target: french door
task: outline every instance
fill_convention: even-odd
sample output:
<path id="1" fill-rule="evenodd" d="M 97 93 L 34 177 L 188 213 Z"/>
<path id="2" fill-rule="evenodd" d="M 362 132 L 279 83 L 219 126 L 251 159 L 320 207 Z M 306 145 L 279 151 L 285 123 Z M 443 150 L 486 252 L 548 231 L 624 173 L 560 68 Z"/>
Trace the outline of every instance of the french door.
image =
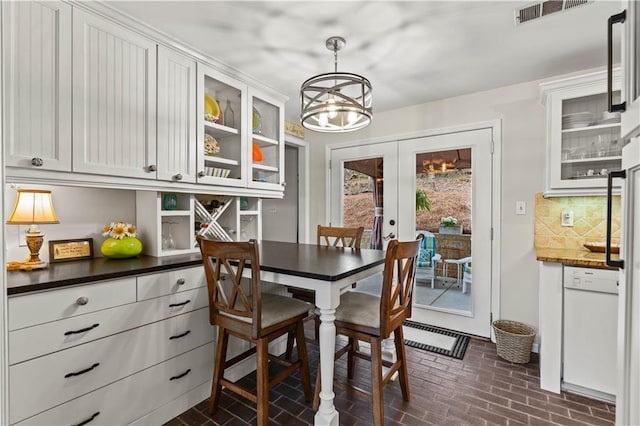
<path id="1" fill-rule="evenodd" d="M 330 221 L 333 226 L 365 227 L 365 231 L 361 248 L 386 248 L 387 241 L 396 237 L 398 228 L 397 176 L 397 143 L 391 142 L 335 149 L 331 150 L 331 180 Z"/>
<path id="2" fill-rule="evenodd" d="M 437 188 L 440 179 L 463 180 L 468 187 L 468 201 L 461 203 L 469 208 L 467 213 L 455 210 L 456 203 L 451 204 L 452 210 L 443 210 L 441 205 L 433 205 L 437 200 L 433 198 L 431 212 L 419 213 L 430 217 L 431 229 L 438 241 L 437 250 L 445 254 L 436 266 L 434 284 L 420 282 L 416 285 L 412 320 L 481 336 L 490 337 L 492 243 L 491 239 L 492 217 L 492 130 L 488 128 L 375 144 L 331 149 L 330 219 L 333 226 L 363 226 L 374 241 L 377 233 L 382 237 L 382 248 L 388 239 L 397 237 L 400 241 L 414 239 L 417 231 L 424 230 L 416 221 L 416 190 L 427 184 Z M 439 215 L 456 217 L 461 221 L 467 217 L 462 235 L 440 235 L 437 223 L 441 220 Z M 465 157 L 457 161 L 439 160 L 454 155 Z M 375 221 L 382 214 L 381 232 L 375 228 Z M 374 247 L 367 240 L 362 243 L 363 248 Z M 463 301 L 463 305 L 452 304 L 446 300 Z M 448 189 L 440 189 L 446 202 Z M 473 262 L 462 265 L 461 260 L 471 258 Z M 376 207 L 376 202 L 381 203 L 383 208 Z M 432 166 L 435 162 L 438 166 L 437 170 Z M 382 189 L 381 195 L 375 189 Z M 460 167 L 467 160 L 466 166 Z"/>

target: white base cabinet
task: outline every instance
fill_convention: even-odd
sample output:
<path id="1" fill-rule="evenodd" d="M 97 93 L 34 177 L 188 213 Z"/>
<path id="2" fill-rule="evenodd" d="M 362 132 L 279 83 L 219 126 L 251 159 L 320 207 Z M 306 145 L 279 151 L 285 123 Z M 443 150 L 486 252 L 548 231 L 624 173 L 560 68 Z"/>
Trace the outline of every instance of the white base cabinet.
<path id="1" fill-rule="evenodd" d="M 198 266 L 122 279 L 15 296 L 9 299 L 10 324 L 9 415 L 11 424 L 57 425 L 62 424 L 128 424 L 144 417 L 210 381 L 216 329 L 209 324 L 208 297 L 203 268 Z M 194 392 L 199 400 L 181 399 L 181 405 L 187 401 L 193 405 L 201 401 L 201 392 Z M 180 413 L 165 410 L 164 421 Z M 33 320 L 21 318 L 19 312 L 30 312 Z M 120 294 L 125 297 L 111 297 Z"/>

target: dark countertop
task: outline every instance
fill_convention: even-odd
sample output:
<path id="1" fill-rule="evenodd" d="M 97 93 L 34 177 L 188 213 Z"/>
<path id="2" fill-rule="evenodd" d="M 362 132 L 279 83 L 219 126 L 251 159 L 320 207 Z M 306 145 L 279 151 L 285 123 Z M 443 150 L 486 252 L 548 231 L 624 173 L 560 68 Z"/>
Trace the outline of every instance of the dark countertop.
<path id="1" fill-rule="evenodd" d="M 99 257 L 93 259 L 72 261 L 48 264 L 48 268 L 30 271 L 7 271 L 7 294 L 12 295 L 55 288 L 94 281 L 99 281 L 156 272 L 184 267 L 201 265 L 201 253 L 194 253 L 185 255 L 162 257 L 141 256 L 129 259 L 110 259 Z"/>
<path id="2" fill-rule="evenodd" d="M 537 261 L 560 263 L 565 265 L 601 269 L 617 269 L 606 265 L 605 260 L 605 253 L 592 252 L 586 249 L 563 249 L 541 248 L 537 248 L 535 249 Z M 616 254 L 611 257 L 617 260 L 619 256 Z"/>
<path id="3" fill-rule="evenodd" d="M 49 264 L 47 269 L 28 271 L 7 271 L 7 293 L 11 296 L 35 291 L 51 289 L 96 281 L 108 280 L 193 266 L 202 265 L 200 252 L 184 255 L 161 257 L 141 256 L 130 259 L 107 259 L 102 257 L 86 260 L 81 260 Z M 333 247 L 318 246 L 314 244 L 300 244 L 270 241 L 261 241 L 260 246 L 260 258 L 261 270 L 327 281 L 335 281 L 345 278 L 374 266 L 384 264 L 385 252 L 381 250 L 360 249 L 356 250 Z"/>

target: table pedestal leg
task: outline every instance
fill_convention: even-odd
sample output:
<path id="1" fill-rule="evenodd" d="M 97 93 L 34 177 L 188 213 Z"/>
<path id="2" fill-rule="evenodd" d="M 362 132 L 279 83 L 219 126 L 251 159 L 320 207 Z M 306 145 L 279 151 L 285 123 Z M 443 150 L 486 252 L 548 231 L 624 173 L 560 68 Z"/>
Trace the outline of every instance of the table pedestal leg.
<path id="1" fill-rule="evenodd" d="M 335 395 L 333 391 L 334 365 L 334 355 L 336 334 L 336 330 L 334 322 L 335 318 L 335 309 L 326 309 L 320 308 L 320 315 L 321 322 L 319 332 L 319 343 L 321 378 L 320 405 L 318 411 L 315 415 L 314 420 L 314 425 L 339 425 L 339 414 L 335 408 L 333 401 Z"/>
<path id="2" fill-rule="evenodd" d="M 397 357 L 393 335 L 388 338 L 383 340 L 382 345 L 382 356 L 383 360 L 387 360 L 393 362 L 397 361 Z M 396 380 L 398 376 L 397 372 L 393 374 L 390 380 Z M 388 368 L 383 366 L 383 370 L 386 375 L 386 371 Z"/>

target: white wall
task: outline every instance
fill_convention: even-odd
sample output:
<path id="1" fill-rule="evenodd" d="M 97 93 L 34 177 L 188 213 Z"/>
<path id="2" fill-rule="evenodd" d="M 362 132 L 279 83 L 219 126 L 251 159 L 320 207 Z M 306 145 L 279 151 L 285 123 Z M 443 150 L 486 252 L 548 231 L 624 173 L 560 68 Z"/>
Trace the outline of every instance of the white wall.
<path id="1" fill-rule="evenodd" d="M 325 216 L 327 160 L 325 156 L 326 145 L 350 141 L 392 139 L 394 135 L 415 133 L 421 130 L 445 128 L 498 119 L 502 120 L 503 139 L 502 148 L 502 197 L 501 220 L 502 224 L 501 259 L 501 303 L 500 310 L 502 318 L 525 322 L 538 327 L 538 263 L 535 256 L 533 241 L 534 223 L 534 195 L 544 190 L 545 150 L 545 132 L 544 109 L 539 100 L 539 81 L 533 81 L 492 90 L 428 103 L 382 113 L 374 113 L 373 123 L 363 130 L 349 134 L 335 135 L 307 132 L 306 139 L 310 147 L 310 193 L 316 195 L 311 198 L 309 226 L 329 221 Z M 525 201 L 527 208 L 526 215 L 515 216 L 515 201 Z"/>
<path id="2" fill-rule="evenodd" d="M 100 256 L 100 245 L 105 239 L 102 235 L 102 230 L 105 224 L 115 221 L 123 221 L 135 224 L 135 201 L 135 191 L 39 185 L 24 184 L 19 187 L 25 189 L 30 188 L 51 190 L 53 202 L 60 224 L 38 225 L 44 235 L 44 242 L 40 252 L 40 259 L 48 261 L 48 241 L 92 237 L 94 244 L 94 256 Z M 5 243 L 7 252 L 6 261 L 24 261 L 28 254 L 28 247 L 18 245 L 24 243 L 24 235 L 19 235 L 20 225 L 6 225 Z M 5 186 L 5 217 L 9 216 L 15 202 L 16 192 L 9 184 Z"/>

